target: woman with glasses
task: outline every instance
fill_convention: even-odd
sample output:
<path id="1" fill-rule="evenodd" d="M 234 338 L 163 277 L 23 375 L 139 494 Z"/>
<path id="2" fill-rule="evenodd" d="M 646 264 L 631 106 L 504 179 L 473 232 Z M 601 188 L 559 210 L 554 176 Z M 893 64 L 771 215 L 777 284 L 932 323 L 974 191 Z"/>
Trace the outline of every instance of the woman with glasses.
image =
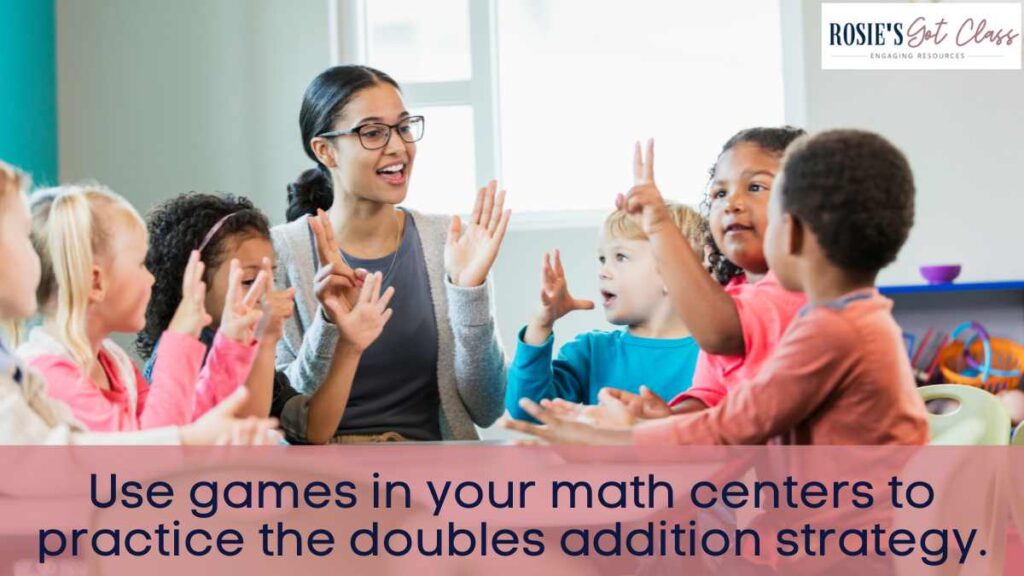
<path id="1" fill-rule="evenodd" d="M 336 66 L 321 73 L 306 90 L 299 119 L 305 153 L 316 164 L 288 187 L 287 223 L 271 230 L 279 265 L 275 274 L 279 288 L 295 287 L 296 312 L 277 348 L 278 369 L 286 374 L 294 388 L 306 393 L 314 392 L 329 368 L 339 338 L 334 311 L 348 311 L 367 273 L 381 272 L 381 287 L 394 292 L 390 303 L 393 314 L 377 341 L 363 352 L 333 443 L 411 440 L 462 440 L 478 438 L 474 425 L 489 426 L 502 414 L 505 385 L 505 357 L 498 339 L 491 303 L 489 273 L 507 228 L 509 213 L 494 182 L 478 192 L 470 221 L 448 216 L 430 215 L 398 207 L 405 199 L 416 156 L 416 144 L 424 135 L 425 119 L 407 112 L 398 84 L 386 73 L 363 66 Z"/>

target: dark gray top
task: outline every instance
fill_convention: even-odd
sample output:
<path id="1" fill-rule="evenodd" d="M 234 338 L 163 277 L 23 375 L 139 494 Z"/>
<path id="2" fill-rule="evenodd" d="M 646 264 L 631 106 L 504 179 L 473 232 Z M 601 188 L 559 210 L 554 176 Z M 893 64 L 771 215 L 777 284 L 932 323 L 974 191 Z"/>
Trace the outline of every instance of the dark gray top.
<path id="1" fill-rule="evenodd" d="M 395 293 L 390 303 L 393 315 L 376 341 L 363 353 L 354 380 L 348 403 L 338 429 L 338 434 L 375 434 L 392 431 L 414 440 L 441 440 L 438 418 L 440 402 L 437 379 L 438 335 L 427 269 L 414 217 L 406 210 L 405 227 L 397 256 L 393 253 L 381 258 L 361 259 L 345 253 L 344 258 L 351 267 L 384 274 L 382 290 L 393 285 Z"/>

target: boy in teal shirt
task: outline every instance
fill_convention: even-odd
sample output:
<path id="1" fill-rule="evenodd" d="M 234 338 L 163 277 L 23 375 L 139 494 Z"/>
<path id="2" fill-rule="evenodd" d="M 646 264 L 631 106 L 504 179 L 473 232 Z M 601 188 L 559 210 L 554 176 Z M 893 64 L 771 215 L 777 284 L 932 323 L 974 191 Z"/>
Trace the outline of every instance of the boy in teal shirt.
<path id="1" fill-rule="evenodd" d="M 673 308 L 657 269 L 650 244 L 643 232 L 621 211 L 615 211 L 606 219 L 598 244 L 600 290 L 607 321 L 626 327 L 622 330 L 584 332 L 562 347 L 553 362 L 553 324 L 571 311 L 594 309 L 594 302 L 575 298 L 569 293 L 558 251 L 544 257 L 540 308 L 519 335 L 516 354 L 508 373 L 506 407 L 514 419 L 533 420 L 519 406 L 520 397 L 538 401 L 557 398 L 588 405 L 597 404 L 599 391 L 606 386 L 638 393 L 642 385 L 663 398 L 670 398 L 690 388 L 699 350 L 687 327 Z M 696 211 L 683 205 L 671 204 L 669 208 L 673 219 L 683 232 L 698 255 L 703 253 L 702 220 Z"/>

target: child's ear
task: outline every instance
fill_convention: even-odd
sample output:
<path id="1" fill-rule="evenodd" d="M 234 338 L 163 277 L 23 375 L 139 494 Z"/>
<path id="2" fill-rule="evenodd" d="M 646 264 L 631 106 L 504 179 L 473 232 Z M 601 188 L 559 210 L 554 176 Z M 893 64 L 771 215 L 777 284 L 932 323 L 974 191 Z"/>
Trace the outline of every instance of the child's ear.
<path id="1" fill-rule="evenodd" d="M 799 256 L 802 252 L 806 240 L 805 235 L 806 230 L 803 223 L 799 218 L 792 214 L 786 213 L 784 218 L 787 235 L 787 254 L 795 256 Z"/>
<path id="2" fill-rule="evenodd" d="M 105 298 L 107 280 L 101 267 L 93 265 L 92 271 L 91 283 L 87 300 L 91 303 L 101 303 Z"/>
<path id="3" fill-rule="evenodd" d="M 320 163 L 329 168 L 333 168 L 337 167 L 336 150 L 328 139 L 319 137 L 311 139 L 311 148 Z"/>

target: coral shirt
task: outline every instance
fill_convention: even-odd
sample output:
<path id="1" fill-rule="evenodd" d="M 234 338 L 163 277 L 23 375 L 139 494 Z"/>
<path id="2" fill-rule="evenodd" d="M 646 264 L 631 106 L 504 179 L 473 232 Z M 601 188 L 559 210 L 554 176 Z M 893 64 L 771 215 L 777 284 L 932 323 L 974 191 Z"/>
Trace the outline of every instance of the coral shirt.
<path id="1" fill-rule="evenodd" d="M 736 386 L 755 379 L 766 361 L 770 358 L 790 323 L 807 301 L 805 294 L 787 291 L 779 283 L 774 273 L 770 271 L 758 282 L 750 283 L 743 277 L 734 278 L 725 288 L 735 303 L 741 324 L 745 349 L 743 354 L 734 356 L 712 355 L 702 351 L 698 359 L 692 387 L 672 400 L 669 405 L 675 405 L 688 398 L 698 399 L 709 407 L 715 406 Z"/>

